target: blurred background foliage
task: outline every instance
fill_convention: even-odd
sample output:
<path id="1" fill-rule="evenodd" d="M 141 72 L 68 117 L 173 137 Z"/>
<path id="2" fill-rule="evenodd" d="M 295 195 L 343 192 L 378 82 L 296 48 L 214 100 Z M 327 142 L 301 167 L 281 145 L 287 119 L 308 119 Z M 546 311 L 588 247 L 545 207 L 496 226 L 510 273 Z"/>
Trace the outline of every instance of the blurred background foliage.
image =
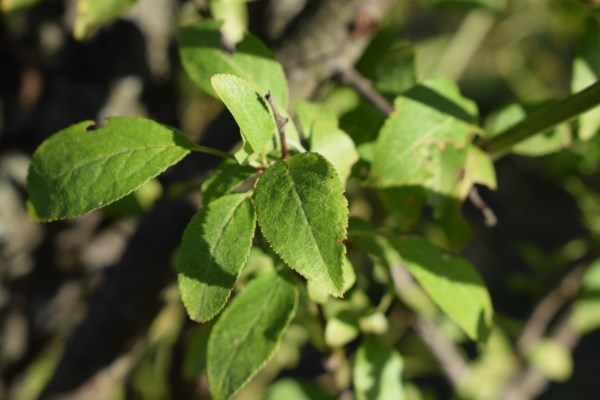
<path id="1" fill-rule="evenodd" d="M 25 214 L 25 180 L 30 154 L 47 136 L 84 118 L 101 121 L 106 115 L 142 115 L 179 128 L 198 142 L 227 150 L 237 143 L 238 131 L 222 105 L 196 88 L 182 70 L 173 39 L 176 26 L 210 16 L 227 20 L 223 34 L 232 46 L 247 28 L 276 49 L 295 26 L 301 28 L 304 13 L 320 6 L 317 0 L 260 1 L 228 0 L 108 0 L 0 0 L 0 374 L 0 398 L 37 399 L 49 383 L 67 394 L 65 398 L 98 399 L 208 398 L 205 374 L 205 346 L 211 324 L 192 324 L 184 314 L 167 257 L 135 258 L 134 252 L 178 242 L 180 232 L 198 197 L 196 189 L 218 161 L 211 158 L 187 162 L 110 207 L 76 219 L 45 225 L 30 223 Z M 381 339 L 363 343 L 377 353 L 389 353 L 392 345 L 403 358 L 389 362 L 404 375 L 403 390 L 407 399 L 451 398 L 495 399 L 511 380 L 526 376 L 531 366 L 542 375 L 542 399 L 600 398 L 596 356 L 600 351 L 599 249 L 600 245 L 600 112 L 595 109 L 573 122 L 517 145 L 514 153 L 495 162 L 499 189 L 479 191 L 499 220 L 494 228 L 487 227 L 479 210 L 468 202 L 459 207 L 465 217 L 439 227 L 421 192 L 409 188 L 400 193 L 365 193 L 352 178 L 347 188 L 354 228 L 369 220 L 386 227 L 385 207 L 403 230 L 412 230 L 424 211 L 420 230 L 438 244 L 450 248 L 454 239 L 466 244 L 461 253 L 478 268 L 490 290 L 496 312 L 496 328 L 485 346 L 470 344 L 452 323 L 437 316 L 440 329 L 470 362 L 470 376 L 458 391 L 441 376 L 439 365 L 412 329 L 406 308 L 385 296 L 385 287 L 392 284 L 385 272 L 397 257 L 391 249 L 379 248 L 380 258 L 367 258 L 360 247 L 371 249 L 378 243 L 360 242 L 348 252 L 361 290 L 352 291 L 347 302 L 323 299 L 324 314 L 316 318 L 310 305 L 295 319 L 277 355 L 239 395 L 239 399 L 306 399 L 351 398 L 350 383 L 360 378 L 350 367 L 362 334 L 377 334 Z M 445 76 L 457 81 L 464 95 L 478 104 L 481 125 L 490 136 L 549 101 L 583 89 L 600 77 L 600 4 L 595 0 L 399 0 L 373 37 L 356 67 L 389 101 L 426 77 Z M 374 156 L 371 142 L 386 118 L 335 76 L 314 90 L 312 100 L 325 102 L 340 118 L 340 126 L 355 139 L 361 159 L 352 172 L 356 177 Z M 57 367 L 65 361 L 65 349 L 79 323 L 93 328 L 92 315 L 113 333 L 70 344 L 84 347 L 70 359 L 71 370 Z M 437 311 L 418 289 L 403 301 L 423 315 L 436 316 Z M 254 251 L 243 274 L 249 276 L 273 262 L 267 255 Z M 187 200 L 172 214 L 161 215 L 157 205 L 183 194 Z M 566 318 L 571 329 L 568 342 L 556 340 L 555 330 Z M 144 222 L 148 212 L 158 214 L 174 228 Z M 412 199 L 406 205 L 385 205 L 398 196 Z M 149 263 L 126 270 L 130 259 Z M 320 296 L 309 287 L 303 302 Z M 534 342 L 522 332 L 532 326 Z M 89 314 L 98 303 L 105 313 Z M 353 29 L 370 29 L 367 21 Z M 148 293 L 142 302 L 134 294 Z"/>

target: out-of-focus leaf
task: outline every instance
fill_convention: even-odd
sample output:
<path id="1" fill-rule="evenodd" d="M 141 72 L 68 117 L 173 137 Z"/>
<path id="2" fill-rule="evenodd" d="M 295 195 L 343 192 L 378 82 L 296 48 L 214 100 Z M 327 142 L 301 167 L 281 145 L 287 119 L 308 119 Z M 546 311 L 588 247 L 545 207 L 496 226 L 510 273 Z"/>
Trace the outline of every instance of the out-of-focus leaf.
<path id="1" fill-rule="evenodd" d="M 385 123 L 377 139 L 371 173 L 370 182 L 374 187 L 380 188 L 417 185 L 425 187 L 437 193 L 448 194 L 453 191 L 457 183 L 456 174 L 466 158 L 465 148 L 476 129 L 474 125 L 476 112 L 475 104 L 461 96 L 457 86 L 453 82 L 443 79 L 429 81 L 413 88 L 397 99 L 395 103 L 395 110 Z"/>
<path id="2" fill-rule="evenodd" d="M 376 67 L 376 88 L 383 94 L 389 97 L 395 97 L 406 91 L 412 87 L 417 83 L 417 72 L 415 66 L 415 53 L 413 48 L 402 46 L 398 46 L 391 49 L 382 59 Z"/>
<path id="3" fill-rule="evenodd" d="M 248 26 L 248 13 L 246 3 L 250 0 L 210 0 L 209 5 L 212 16 L 215 20 L 225 21 L 220 29 L 229 43 L 235 44 L 242 40 Z"/>
<path id="4" fill-rule="evenodd" d="M 529 350 L 526 355 L 529 362 L 550 379 L 559 382 L 565 382 L 571 377 L 573 370 L 573 362 L 571 352 L 567 347 L 556 341 L 548 339 L 543 339 L 533 345 Z"/>
<path id="5" fill-rule="evenodd" d="M 287 82 L 282 67 L 267 47 L 251 34 L 247 34 L 244 38 L 236 47 L 234 54 L 230 54 L 221 49 L 220 21 L 206 20 L 198 23 L 180 28 L 177 33 L 177 41 L 183 65 L 194 82 L 210 95 L 218 97 L 211 84 L 210 80 L 214 74 L 229 74 L 237 76 L 250 82 L 255 90 L 263 96 L 270 90 L 275 101 L 279 106 L 281 110 L 287 110 L 288 96 Z"/>
<path id="6" fill-rule="evenodd" d="M 255 279 L 233 300 L 216 323 L 209 337 L 207 368 L 210 392 L 215 400 L 229 399 L 245 385 L 272 357 L 280 343 L 283 335 L 295 313 L 298 300 L 297 288 L 287 279 L 275 273 L 270 273 Z"/>
<path id="7" fill-rule="evenodd" d="M 578 54 L 574 62 L 573 69 L 573 75 L 571 85 L 573 93 L 579 92 L 600 79 L 600 22 L 590 19 L 585 33 L 579 43 Z M 585 113 L 579 117 L 579 126 L 578 137 L 582 140 L 588 140 L 597 134 L 600 129 L 600 108 L 595 108 Z"/>
<path id="8" fill-rule="evenodd" d="M 130 8 L 138 0 L 77 0 L 76 7 L 76 13 L 74 25 L 74 35 L 76 39 L 81 40 L 86 38 L 101 26 L 115 19 Z"/>
<path id="9" fill-rule="evenodd" d="M 0 0 L 0 11 L 7 14 L 10 13 L 21 11 L 41 1 L 42 0 Z"/>
<path id="10" fill-rule="evenodd" d="M 575 329 L 583 334 L 590 332 L 600 327 L 600 259 L 591 264 L 582 279 L 582 287 L 578 298 L 573 307 L 573 314 L 571 322 Z"/>
<path id="11" fill-rule="evenodd" d="M 425 205 L 427 198 L 425 190 L 421 187 L 415 186 L 405 186 L 403 187 L 395 187 L 378 190 L 379 196 L 385 208 L 395 219 L 400 229 L 404 231 L 409 231 L 417 224 L 421 217 L 423 208 Z"/>
<path id="12" fill-rule="evenodd" d="M 445 253 L 424 239 L 416 236 L 408 236 L 400 238 L 393 238 L 389 240 L 400 254 L 407 268 L 434 301 L 456 324 L 460 326 L 472 340 L 486 340 L 491 327 L 493 311 L 490 296 L 484 283 L 472 265 L 462 258 Z"/>
<path id="13" fill-rule="evenodd" d="M 384 344 L 378 338 L 371 336 L 366 336 L 357 351 L 353 373 L 354 390 L 357 400 L 387 400 L 395 399 L 400 400 L 404 399 L 404 393 L 402 380 L 402 376 L 404 365 L 401 355 L 394 349 Z"/>
<path id="14" fill-rule="evenodd" d="M 283 399 L 288 400 L 313 400 L 317 399 L 322 400 L 334 400 L 335 397 L 321 389 L 320 387 L 312 383 L 289 378 L 282 378 L 269 386 L 265 400 L 279 400 Z"/>

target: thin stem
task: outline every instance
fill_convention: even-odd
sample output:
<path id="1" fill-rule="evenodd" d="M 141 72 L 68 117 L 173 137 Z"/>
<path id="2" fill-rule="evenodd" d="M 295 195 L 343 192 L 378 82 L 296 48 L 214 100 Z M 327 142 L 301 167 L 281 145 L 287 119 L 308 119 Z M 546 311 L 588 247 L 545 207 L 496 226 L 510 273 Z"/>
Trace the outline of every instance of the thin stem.
<path id="1" fill-rule="evenodd" d="M 227 152 L 204 146 L 196 145 L 190 150 L 197 152 L 214 155 L 219 157 L 226 158 L 231 158 L 234 156 L 233 155 Z"/>
<path id="2" fill-rule="evenodd" d="M 469 192 L 469 198 L 473 205 L 479 209 L 482 213 L 484 217 L 485 225 L 488 227 L 494 227 L 497 223 L 497 218 L 493 210 L 489 206 L 483 199 L 480 195 L 476 187 L 477 186 L 473 186 Z"/>
<path id="3" fill-rule="evenodd" d="M 488 140 L 483 141 L 480 145 L 482 149 L 493 156 L 498 157 L 509 151 L 512 146 L 561 123 L 569 121 L 571 119 L 600 104 L 600 80 L 587 88 L 560 101 L 551 104 L 540 109 L 528 116 L 520 122 L 514 125 L 498 135 Z"/>
<path id="4" fill-rule="evenodd" d="M 284 160 L 288 158 L 288 152 L 286 139 L 285 134 L 285 126 L 289 119 L 281 116 L 273 98 L 271 91 L 268 91 L 264 98 L 269 102 L 272 109 L 280 138 L 282 157 Z"/>
<path id="5" fill-rule="evenodd" d="M 372 87 L 371 83 L 361 75 L 352 67 L 344 68 L 339 70 L 339 74 L 344 82 L 354 88 L 362 96 L 374 105 L 379 110 L 384 114 L 388 115 L 392 113 L 394 109 L 393 105 Z"/>
<path id="6" fill-rule="evenodd" d="M 527 322 L 517 342 L 518 349 L 523 353 L 531 343 L 534 343 L 542 337 L 546 331 L 548 326 L 552 320 L 568 301 L 574 298 L 577 294 L 581 285 L 581 281 L 586 268 L 585 266 L 579 266 L 571 271 L 561 280 L 560 284 L 543 298 L 536 307 Z"/>

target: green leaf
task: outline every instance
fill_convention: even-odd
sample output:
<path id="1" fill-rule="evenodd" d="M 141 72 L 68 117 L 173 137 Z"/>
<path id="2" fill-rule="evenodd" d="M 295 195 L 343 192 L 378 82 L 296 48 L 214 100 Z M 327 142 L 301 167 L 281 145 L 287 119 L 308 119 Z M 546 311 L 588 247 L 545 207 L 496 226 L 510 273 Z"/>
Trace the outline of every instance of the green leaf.
<path id="1" fill-rule="evenodd" d="M 21 11 L 36 4 L 42 0 L 0 0 L 0 11 L 7 14 Z"/>
<path id="2" fill-rule="evenodd" d="M 311 138 L 311 151 L 318 153 L 326 157 L 335 167 L 342 182 L 346 182 L 351 172 L 352 166 L 359 160 L 359 154 L 351 138 L 343 131 L 335 127 L 331 127 L 327 121 L 317 121 L 313 127 Z"/>
<path id="3" fill-rule="evenodd" d="M 254 234 L 256 217 L 251 199 L 246 194 L 232 194 L 220 198 L 212 202 L 193 217 L 184 233 L 180 250 L 177 259 L 177 266 L 179 286 L 183 302 L 191 319 L 202 322 L 212 319 L 224 306 L 250 251 Z"/>
<path id="4" fill-rule="evenodd" d="M 242 134 L 245 152 L 249 154 L 253 152 L 259 153 L 264 151 L 266 144 L 274 137 L 276 126 L 273 118 L 269 112 L 268 106 L 260 93 L 256 92 L 250 83 L 241 78 L 231 75 L 223 74 L 219 74 L 212 77 L 211 81 L 213 88 L 232 114 L 239 126 Z"/>
<path id="5" fill-rule="evenodd" d="M 571 350 L 563 344 L 555 340 L 547 339 L 542 339 L 528 349 L 526 357 L 530 364 L 540 371 L 551 380 L 559 382 L 565 382 L 572 376 L 573 368 L 573 360 L 571 354 Z"/>
<path id="6" fill-rule="evenodd" d="M 377 65 L 375 70 L 376 78 L 376 87 L 378 91 L 387 96 L 396 96 L 404 92 L 414 86 L 417 82 L 417 72 L 415 66 L 415 49 L 402 44 L 389 49 Z"/>
<path id="7" fill-rule="evenodd" d="M 588 333 L 600 327 L 600 260 L 597 260 L 589 266 L 582 279 L 582 286 L 578 298 L 573 306 L 573 313 L 571 323 L 576 330 L 583 334 Z"/>
<path id="8" fill-rule="evenodd" d="M 590 22 L 583 36 L 580 40 L 577 58 L 575 59 L 573 67 L 573 75 L 571 85 L 573 92 L 579 92 L 600 79 L 600 23 L 590 18 Z M 583 114 L 579 118 L 579 126 L 578 137 L 582 140 L 588 140 L 597 134 L 600 129 L 600 109 L 596 108 Z"/>
<path id="9" fill-rule="evenodd" d="M 235 44 L 241 41 L 248 26 L 248 12 L 246 3 L 251 0 L 210 0 L 209 4 L 210 12 L 214 19 L 224 21 L 221 31 L 222 31 L 225 37 L 231 44 Z"/>
<path id="10" fill-rule="evenodd" d="M 406 186 L 402 187 L 393 187 L 379 190 L 378 193 L 383 205 L 388 212 L 394 217 L 399 228 L 404 231 L 409 231 L 413 229 L 419 221 L 421 217 L 423 209 L 426 203 L 426 192 L 422 187 L 416 186 Z"/>
<path id="11" fill-rule="evenodd" d="M 311 138 L 315 122 L 325 123 L 329 127 L 334 128 L 338 128 L 338 120 L 335 114 L 329 109 L 326 106 L 305 101 L 299 100 L 296 105 L 296 111 L 306 139 Z"/>
<path id="12" fill-rule="evenodd" d="M 258 372 L 274 354 L 286 329 L 294 315 L 298 300 L 297 288 L 287 279 L 274 273 L 268 273 L 254 280 L 232 301 L 215 325 L 209 338 L 207 368 L 210 391 L 215 400 L 229 399 L 238 391 Z"/>
<path id="13" fill-rule="evenodd" d="M 342 296 L 344 290 L 343 263 L 348 215 L 347 201 L 343 195 L 344 188 L 333 166 L 323 157 L 315 153 L 302 153 L 276 163 L 264 171 L 257 184 L 255 194 L 258 219 L 263 234 L 275 252 L 292 268 L 309 280 L 313 280 L 335 296 Z"/>
<path id="14" fill-rule="evenodd" d="M 195 83 L 199 85 L 205 92 L 215 97 L 218 96 L 211 85 L 210 79 L 213 75 L 222 73 L 235 75 L 250 82 L 256 91 L 264 95 L 270 90 L 275 100 L 282 110 L 287 109 L 288 99 L 288 93 L 287 84 L 282 67 L 267 47 L 252 35 L 247 34 L 237 46 L 234 54 L 229 54 L 221 49 L 220 21 L 206 20 L 178 29 L 177 40 L 181 58 L 185 69 Z"/>
<path id="15" fill-rule="evenodd" d="M 479 275 L 472 265 L 462 258 L 445 253 L 424 239 L 416 236 L 409 236 L 401 238 L 391 238 L 391 243 L 397 249 L 410 272 L 422 286 L 436 304 L 458 325 L 463 329 L 468 336 L 474 340 L 485 340 L 490 330 L 493 310 L 490 297 L 486 287 Z"/>
<path id="16" fill-rule="evenodd" d="M 81 40 L 89 36 L 98 28 L 116 18 L 130 8 L 138 0 L 104 0 L 100 1 L 90 0 L 77 0 L 76 9 L 76 13 L 74 25 L 74 35 L 76 39 Z"/>
<path id="17" fill-rule="evenodd" d="M 390 399 L 400 400 L 404 398 L 404 392 L 402 380 L 402 376 L 404 365 L 401 355 L 397 351 L 381 342 L 380 340 L 372 336 L 366 336 L 357 351 L 353 373 L 354 389 L 357 400 L 386 400 Z"/>
<path id="18" fill-rule="evenodd" d="M 283 378 L 269 386 L 265 399 L 268 400 L 279 400 L 283 399 L 288 400 L 333 400 L 337 398 L 324 391 L 320 387 L 309 381 L 305 382 L 289 378 Z"/>
<path id="19" fill-rule="evenodd" d="M 461 149 L 467 145 L 476 129 L 473 124 L 475 120 L 476 108 L 472 102 L 461 96 L 455 83 L 439 78 L 414 87 L 396 100 L 394 113 L 388 118 L 379 135 L 376 144 L 370 179 L 372 185 L 380 188 L 398 186 L 425 185 L 437 191 L 441 180 L 439 175 L 447 170 L 448 157 L 442 160 L 442 154 L 454 148 L 451 159 L 455 160 Z"/>
<path id="20" fill-rule="evenodd" d="M 143 118 L 131 117 L 111 117 L 105 126 L 93 131 L 87 130 L 95 124 L 91 121 L 82 122 L 62 130 L 45 141 L 34 153 L 28 174 L 29 210 L 31 218 L 41 221 L 49 221 L 77 216 L 104 206 L 119 199 L 132 192 L 143 184 L 186 156 L 194 146 L 182 133 L 175 129 Z"/>
<path id="21" fill-rule="evenodd" d="M 203 198 L 203 204 L 206 205 L 216 199 L 229 193 L 258 171 L 256 169 L 249 166 L 243 166 L 231 158 L 227 158 L 222 163 L 201 186 Z"/>

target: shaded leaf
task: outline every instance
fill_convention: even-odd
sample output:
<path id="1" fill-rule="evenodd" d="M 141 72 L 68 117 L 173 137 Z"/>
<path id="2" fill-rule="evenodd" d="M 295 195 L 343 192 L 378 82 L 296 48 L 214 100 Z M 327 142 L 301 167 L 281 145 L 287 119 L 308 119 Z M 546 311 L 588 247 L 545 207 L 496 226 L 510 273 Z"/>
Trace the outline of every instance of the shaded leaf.
<path id="1" fill-rule="evenodd" d="M 381 342 L 380 340 L 372 336 L 366 336 L 357 351 L 353 373 L 354 389 L 357 400 L 400 400 L 404 398 L 404 392 L 402 380 L 402 376 L 404 365 L 401 355 L 397 351 Z"/>
<path id="2" fill-rule="evenodd" d="M 345 249 L 343 242 L 345 240 L 348 215 L 347 201 L 343 195 L 344 189 L 334 168 L 324 157 L 315 153 L 302 153 L 276 163 L 264 171 L 257 184 L 255 193 L 258 219 L 263 234 L 273 249 L 287 264 L 309 280 L 313 280 L 335 296 L 342 296 L 344 287 L 342 266 Z"/>
<path id="3" fill-rule="evenodd" d="M 224 160 L 218 168 L 203 182 L 201 187 L 203 198 L 203 204 L 206 205 L 212 201 L 224 195 L 228 194 L 258 171 L 256 169 L 248 166 L 243 166 L 238 163 L 232 157 Z"/>
<path id="4" fill-rule="evenodd" d="M 270 273 L 253 280 L 229 305 L 215 325 L 209 338 L 207 368 L 210 390 L 214 399 L 218 400 L 230 398 L 245 385 L 248 380 L 258 372 L 274 354 L 286 329 L 294 315 L 298 299 L 297 289 L 292 282 L 274 273 Z"/>
<path id="5" fill-rule="evenodd" d="M 18 12 L 32 6 L 42 0 L 2 0 L 0 3 L 0 11 L 4 13 L 9 13 Z"/>
<path id="6" fill-rule="evenodd" d="M 177 267 L 179 286 L 183 302 L 191 319 L 202 322 L 210 320 L 223 308 L 245 263 L 251 248 L 255 227 L 255 214 L 252 202 L 246 194 L 232 194 L 220 198 L 212 202 L 195 215 L 184 232 L 181 246 L 177 259 Z"/>
<path id="7" fill-rule="evenodd" d="M 397 249 L 410 272 L 423 287 L 432 299 L 456 324 L 460 326 L 472 340 L 485 340 L 490 331 L 493 310 L 490 297 L 486 287 L 476 270 L 464 259 L 443 252 L 424 239 L 416 236 L 408 236 L 401 238 L 393 238 L 389 241 Z"/>
<path id="8" fill-rule="evenodd" d="M 74 25 L 74 35 L 76 39 L 81 40 L 89 36 L 97 29 L 103 25 L 115 19 L 130 8 L 138 0 L 104 0 L 100 1 L 90 0 L 77 0 L 76 7 L 76 13 Z"/>
<path id="9" fill-rule="evenodd" d="M 40 221 L 46 221 L 77 216 L 104 206 L 119 199 L 132 192 L 143 184 L 186 156 L 194 146 L 182 133 L 175 129 L 143 118 L 131 117 L 111 117 L 105 126 L 91 132 L 87 130 L 95 124 L 89 120 L 69 127 L 50 137 L 34 153 L 28 175 L 29 206 L 30 217 Z"/>
<path id="10" fill-rule="evenodd" d="M 244 151 L 248 154 L 255 152 L 259 153 L 264 151 L 266 145 L 274 136 L 276 127 L 274 120 L 269 111 L 268 106 L 260 93 L 256 92 L 252 85 L 247 81 L 234 75 L 222 74 L 212 76 L 211 80 L 212 86 L 219 97 L 225 104 L 234 117 L 240 128 L 244 145 Z"/>
<path id="11" fill-rule="evenodd" d="M 282 110 L 287 109 L 288 97 L 287 83 L 282 67 L 267 47 L 251 34 L 247 34 L 237 46 L 234 54 L 229 54 L 221 49 L 220 21 L 204 20 L 192 25 L 179 28 L 177 32 L 177 40 L 181 58 L 184 67 L 194 82 L 200 86 L 205 92 L 213 96 L 217 96 L 211 85 L 210 79 L 213 75 L 222 73 L 235 75 L 250 82 L 255 90 L 263 95 L 270 89 L 275 100 Z"/>

